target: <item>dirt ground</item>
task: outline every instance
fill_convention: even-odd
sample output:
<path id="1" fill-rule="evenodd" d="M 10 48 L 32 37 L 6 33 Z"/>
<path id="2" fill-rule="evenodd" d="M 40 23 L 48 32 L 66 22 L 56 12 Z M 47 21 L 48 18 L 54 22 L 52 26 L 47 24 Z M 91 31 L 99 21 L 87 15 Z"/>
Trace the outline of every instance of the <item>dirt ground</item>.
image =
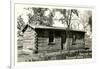
<path id="1" fill-rule="evenodd" d="M 85 47 L 90 49 L 81 50 L 77 50 L 67 51 L 61 51 L 49 53 L 44 53 L 46 52 L 42 53 L 34 54 L 30 51 L 26 52 L 21 49 L 18 49 L 18 62 L 28 62 L 41 61 L 55 60 L 61 60 L 74 59 L 81 59 L 92 58 L 92 39 L 87 37 L 85 39 Z"/>

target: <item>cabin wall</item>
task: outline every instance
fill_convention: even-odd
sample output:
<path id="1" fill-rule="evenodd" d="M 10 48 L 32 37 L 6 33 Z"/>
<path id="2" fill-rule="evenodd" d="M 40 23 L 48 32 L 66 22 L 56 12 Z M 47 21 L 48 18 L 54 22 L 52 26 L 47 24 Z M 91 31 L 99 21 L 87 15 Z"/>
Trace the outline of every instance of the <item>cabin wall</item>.
<path id="1" fill-rule="evenodd" d="M 53 44 L 50 45 L 48 41 L 50 39 L 45 37 L 44 38 L 42 37 L 38 37 L 38 51 L 41 52 L 45 51 L 48 52 L 53 52 L 54 51 L 61 50 L 61 38 L 53 38 L 55 39 L 55 43 L 52 45 Z"/>
<path id="2" fill-rule="evenodd" d="M 84 47 L 85 46 L 84 35 L 86 33 L 80 32 L 74 32 L 72 31 L 68 33 L 62 32 L 61 36 L 62 38 L 62 42 L 63 50 L 69 50 L 80 49 Z M 69 35 L 69 36 L 66 35 L 70 34 Z"/>
<path id="3" fill-rule="evenodd" d="M 34 28 L 33 30 L 31 27 L 28 27 L 24 33 L 23 38 L 23 49 L 36 50 L 36 42 L 37 34 Z"/>
<path id="4" fill-rule="evenodd" d="M 70 49 L 81 49 L 85 47 L 84 34 L 86 33 L 76 32 L 72 32 L 72 46 L 71 44 Z M 75 35 L 75 40 L 74 38 Z"/>
<path id="5" fill-rule="evenodd" d="M 51 30 L 38 30 L 37 32 L 41 34 L 38 34 L 38 51 L 41 52 L 51 52 L 61 50 L 61 37 L 60 36 L 56 36 L 55 33 L 55 30 L 54 33 L 55 36 L 54 37 L 54 43 L 53 44 L 49 44 L 49 31 Z"/>
<path id="6" fill-rule="evenodd" d="M 53 52 L 61 50 L 76 49 L 83 48 L 84 46 L 84 33 L 78 32 L 72 32 L 68 33 L 70 34 L 69 39 L 66 35 L 68 34 L 67 33 L 63 31 L 52 30 L 40 29 L 33 29 L 30 27 L 28 27 L 24 33 L 23 38 L 23 49 L 38 50 L 38 52 L 42 53 L 43 52 Z M 54 37 L 54 43 L 53 44 L 49 44 L 49 32 L 52 31 L 53 31 Z M 68 44 L 66 44 L 66 39 L 68 42 Z"/>

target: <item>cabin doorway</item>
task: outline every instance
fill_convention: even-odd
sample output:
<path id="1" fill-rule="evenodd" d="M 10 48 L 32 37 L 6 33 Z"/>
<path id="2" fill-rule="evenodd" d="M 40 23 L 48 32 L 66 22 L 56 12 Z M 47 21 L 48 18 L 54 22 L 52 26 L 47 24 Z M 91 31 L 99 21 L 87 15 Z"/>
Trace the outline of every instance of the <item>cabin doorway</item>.
<path id="1" fill-rule="evenodd" d="M 61 35 L 61 50 L 63 50 L 63 44 L 64 40 L 63 42 L 63 37 Z"/>
<path id="2" fill-rule="evenodd" d="M 67 46 L 66 45 L 66 33 L 64 31 L 61 35 L 61 50 L 65 50 Z"/>

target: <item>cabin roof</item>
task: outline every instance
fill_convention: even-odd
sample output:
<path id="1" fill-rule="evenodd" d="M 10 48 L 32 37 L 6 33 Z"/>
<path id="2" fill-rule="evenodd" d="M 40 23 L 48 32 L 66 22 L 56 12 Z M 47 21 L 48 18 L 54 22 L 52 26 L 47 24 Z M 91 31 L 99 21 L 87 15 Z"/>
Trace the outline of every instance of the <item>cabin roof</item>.
<path id="1" fill-rule="evenodd" d="M 26 26 L 29 26 L 34 29 L 42 29 L 55 30 L 63 30 L 61 31 L 68 30 L 64 27 L 60 27 L 48 26 L 36 25 L 27 24 Z M 83 32 L 85 33 L 85 31 L 77 30 L 71 30 L 70 28 L 70 31 Z"/>

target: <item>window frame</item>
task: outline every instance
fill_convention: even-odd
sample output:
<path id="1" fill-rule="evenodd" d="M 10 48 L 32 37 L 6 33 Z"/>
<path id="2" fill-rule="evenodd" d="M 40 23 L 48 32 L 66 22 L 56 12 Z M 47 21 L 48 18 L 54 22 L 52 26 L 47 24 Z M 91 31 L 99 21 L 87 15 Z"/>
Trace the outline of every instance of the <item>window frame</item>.
<path id="1" fill-rule="evenodd" d="M 55 45 L 56 44 L 55 41 L 55 36 L 54 31 L 50 31 L 49 34 L 48 45 Z M 50 40 L 50 38 L 51 36 L 53 40 Z M 50 41 L 51 41 L 51 42 L 50 43 Z"/>

